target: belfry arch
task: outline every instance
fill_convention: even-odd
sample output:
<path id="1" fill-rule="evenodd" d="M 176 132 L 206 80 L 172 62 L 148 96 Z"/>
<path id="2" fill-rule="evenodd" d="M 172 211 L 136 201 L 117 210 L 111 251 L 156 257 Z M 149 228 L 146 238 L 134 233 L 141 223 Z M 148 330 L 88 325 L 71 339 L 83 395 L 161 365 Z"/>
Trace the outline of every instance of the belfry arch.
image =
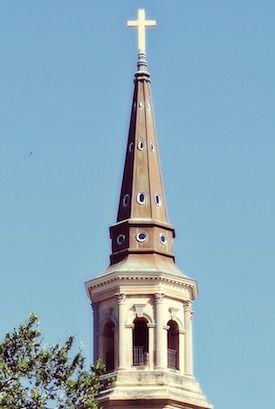
<path id="1" fill-rule="evenodd" d="M 167 333 L 167 364 L 168 368 L 175 369 L 179 369 L 179 356 L 180 352 L 179 347 L 180 346 L 179 341 L 179 327 L 176 321 L 172 320 L 169 320 L 167 324 L 168 328 Z"/>
<path id="2" fill-rule="evenodd" d="M 133 366 L 143 366 L 148 364 L 149 358 L 148 359 L 149 353 L 149 336 L 148 321 L 143 317 L 141 318 L 136 318 L 133 323 L 133 337 L 132 341 L 133 349 Z"/>
<path id="3" fill-rule="evenodd" d="M 114 333 L 115 329 L 115 325 L 113 321 L 109 321 L 105 323 L 103 330 L 102 341 L 103 343 L 102 348 L 103 356 L 103 360 L 106 366 L 106 371 L 109 372 L 114 370 L 115 368 L 115 335 Z"/>

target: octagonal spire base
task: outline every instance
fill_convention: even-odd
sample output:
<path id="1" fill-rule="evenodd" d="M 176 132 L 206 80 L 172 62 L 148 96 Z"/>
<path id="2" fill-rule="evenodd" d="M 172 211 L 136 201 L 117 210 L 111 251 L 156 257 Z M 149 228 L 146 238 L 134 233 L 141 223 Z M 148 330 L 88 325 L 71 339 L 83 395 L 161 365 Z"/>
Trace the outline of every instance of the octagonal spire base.
<path id="1" fill-rule="evenodd" d="M 201 391 L 198 383 L 193 377 L 183 376 L 166 371 L 151 371 L 139 370 L 134 373 L 131 371 L 119 371 L 114 374 L 116 379 L 113 385 L 101 393 L 98 397 L 98 401 L 103 409 L 111 408 L 114 409 L 135 409 L 139 408 L 148 409 L 211 409 L 214 407 L 207 402 L 205 397 Z"/>

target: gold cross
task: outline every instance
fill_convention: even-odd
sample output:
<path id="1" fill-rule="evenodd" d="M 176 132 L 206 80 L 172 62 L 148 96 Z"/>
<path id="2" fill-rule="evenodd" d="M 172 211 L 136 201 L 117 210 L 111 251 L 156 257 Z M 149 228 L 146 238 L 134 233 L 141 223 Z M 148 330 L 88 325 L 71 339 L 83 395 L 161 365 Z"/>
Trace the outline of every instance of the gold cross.
<path id="1" fill-rule="evenodd" d="M 145 43 L 145 29 L 148 27 L 152 27 L 156 26 L 156 20 L 146 20 L 145 17 L 145 10 L 143 9 L 139 9 L 138 12 L 138 20 L 131 20 L 127 22 L 128 27 L 138 28 L 138 48 L 140 52 L 144 52 L 144 54 L 146 50 Z"/>

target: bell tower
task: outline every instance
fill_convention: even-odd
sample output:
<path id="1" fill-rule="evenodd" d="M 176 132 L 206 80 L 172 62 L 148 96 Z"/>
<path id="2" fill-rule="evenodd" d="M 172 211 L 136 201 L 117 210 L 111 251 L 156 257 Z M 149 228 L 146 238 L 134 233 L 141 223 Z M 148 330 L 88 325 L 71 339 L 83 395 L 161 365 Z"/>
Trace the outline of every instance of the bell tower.
<path id="1" fill-rule="evenodd" d="M 106 364 L 107 376 L 112 376 L 115 380 L 112 386 L 101 393 L 98 399 L 102 407 L 116 409 L 120 408 L 171 409 L 201 409 L 212 408 L 203 395 L 193 373 L 192 304 L 197 295 L 197 282 L 187 276 L 176 266 L 173 248 L 175 229 L 168 221 L 164 190 L 162 180 L 151 92 L 151 79 L 148 70 L 145 46 L 145 29 L 156 25 L 155 20 L 146 20 L 144 10 L 139 10 L 137 21 L 128 21 L 128 26 L 138 28 L 139 47 L 137 69 L 134 80 L 134 88 L 124 170 L 116 223 L 109 228 L 112 247 L 109 266 L 103 274 L 96 278 L 86 282 L 86 291 L 92 303 L 94 318 L 94 360 L 101 358 Z"/>

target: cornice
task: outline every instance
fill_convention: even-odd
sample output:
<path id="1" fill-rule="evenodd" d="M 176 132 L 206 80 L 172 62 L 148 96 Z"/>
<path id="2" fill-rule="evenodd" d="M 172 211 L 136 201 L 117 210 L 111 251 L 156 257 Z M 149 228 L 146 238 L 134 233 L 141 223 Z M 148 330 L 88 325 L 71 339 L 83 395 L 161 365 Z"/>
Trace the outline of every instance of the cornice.
<path id="1" fill-rule="evenodd" d="M 119 221 L 111 226 L 110 225 L 110 230 L 116 229 L 126 225 L 127 226 L 131 227 L 142 226 L 154 227 L 154 226 L 162 228 L 162 227 L 173 232 L 175 238 L 175 230 L 173 225 L 167 222 L 156 219 L 148 218 L 130 218 L 123 220 Z"/>
<path id="2" fill-rule="evenodd" d="M 139 285 L 138 283 L 144 282 L 145 286 L 149 284 L 161 283 L 178 288 L 182 288 L 190 290 L 193 296 L 193 299 L 196 298 L 197 292 L 197 283 L 195 280 L 188 278 L 175 276 L 171 274 L 163 273 L 155 272 L 157 273 L 138 272 L 134 273 L 114 272 L 114 273 L 87 281 L 85 284 L 87 294 L 90 298 L 90 292 L 112 284 L 118 283 L 120 285 L 124 284 L 125 286 L 130 285 Z"/>

